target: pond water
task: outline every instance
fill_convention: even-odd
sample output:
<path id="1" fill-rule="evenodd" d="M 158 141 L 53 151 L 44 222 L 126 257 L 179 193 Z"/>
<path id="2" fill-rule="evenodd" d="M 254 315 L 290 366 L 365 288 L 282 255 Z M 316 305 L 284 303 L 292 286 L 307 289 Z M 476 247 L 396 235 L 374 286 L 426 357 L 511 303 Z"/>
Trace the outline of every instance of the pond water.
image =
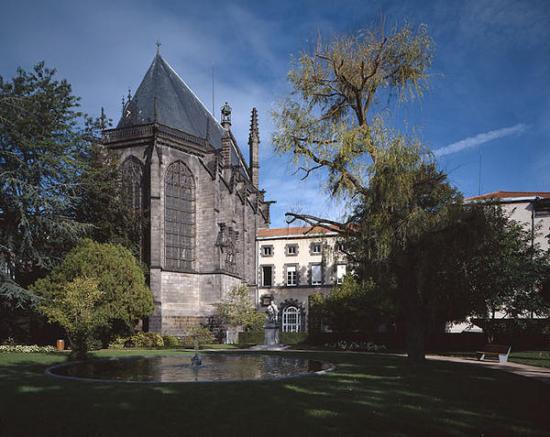
<path id="1" fill-rule="evenodd" d="M 198 366 L 191 365 L 191 355 L 181 355 L 102 359 L 57 365 L 48 369 L 47 373 L 53 376 L 94 380 L 120 382 L 197 382 L 222 381 L 267 380 L 299 376 L 329 370 L 333 367 L 330 363 L 299 357 L 270 354 L 247 353 L 201 353 L 202 364 Z"/>

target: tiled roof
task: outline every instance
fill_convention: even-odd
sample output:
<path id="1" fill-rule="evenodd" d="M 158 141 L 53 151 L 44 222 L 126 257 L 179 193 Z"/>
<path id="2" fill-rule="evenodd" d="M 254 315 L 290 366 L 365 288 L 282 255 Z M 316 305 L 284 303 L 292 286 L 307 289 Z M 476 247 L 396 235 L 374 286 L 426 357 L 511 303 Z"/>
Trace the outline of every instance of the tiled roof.
<path id="1" fill-rule="evenodd" d="M 481 200 L 496 199 L 507 199 L 511 198 L 532 197 L 550 198 L 550 192 L 530 192 L 508 191 L 497 191 L 476 196 L 468 197 L 464 200 L 471 201 Z"/>
<path id="2" fill-rule="evenodd" d="M 257 232 L 257 237 L 277 237 L 300 236 L 305 236 L 315 234 L 329 234 L 334 232 L 323 227 L 317 226 L 313 227 L 309 226 L 307 227 L 289 227 L 281 228 L 259 229 Z"/>

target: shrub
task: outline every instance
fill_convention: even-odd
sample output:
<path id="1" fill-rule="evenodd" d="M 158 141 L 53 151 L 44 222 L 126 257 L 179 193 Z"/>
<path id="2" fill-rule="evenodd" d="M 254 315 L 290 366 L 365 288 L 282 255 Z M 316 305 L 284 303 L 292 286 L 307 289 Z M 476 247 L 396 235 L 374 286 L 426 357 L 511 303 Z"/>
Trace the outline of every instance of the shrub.
<path id="1" fill-rule="evenodd" d="M 106 319 L 106 323 L 96 325 L 94 335 L 100 336 L 106 341 L 117 335 L 127 335 L 132 331 L 136 321 L 149 315 L 153 310 L 152 294 L 145 282 L 143 271 L 134 257 L 129 250 L 120 245 L 99 243 L 86 239 L 69 252 L 61 264 L 57 267 L 46 277 L 35 282 L 31 289 L 44 298 L 45 306 L 52 302 L 56 302 L 56 306 L 67 304 L 63 301 L 67 294 L 67 286 L 78 278 L 88 278 L 96 283 L 96 287 L 99 293 L 93 307 L 94 313 Z M 50 320 L 62 324 L 56 317 L 52 318 L 46 314 Z M 57 318 L 62 318 L 63 307 L 61 306 Z"/>
<path id="2" fill-rule="evenodd" d="M 263 331 L 248 331 L 244 332 L 239 332 L 239 340 L 238 342 L 241 347 L 260 344 L 264 344 L 265 334 Z"/>
<path id="3" fill-rule="evenodd" d="M 5 352 L 31 353 L 50 353 L 56 351 L 55 347 L 51 346 L 26 345 L 25 345 L 0 345 L 0 353 Z"/>
<path id="4" fill-rule="evenodd" d="M 128 337 L 117 337 L 107 346 L 111 349 L 122 349 L 127 346 L 125 345 L 128 343 L 129 339 Z"/>
<path id="5" fill-rule="evenodd" d="M 164 347 L 164 343 L 163 338 L 160 334 L 156 333 L 149 333 L 139 332 L 129 337 L 126 347 L 147 348 L 160 348 Z"/>
<path id="6" fill-rule="evenodd" d="M 306 341 L 308 337 L 308 333 L 306 332 L 280 332 L 280 343 L 288 345 L 295 345 L 300 344 L 306 342 Z"/>
<path id="7" fill-rule="evenodd" d="M 169 347 L 167 348 L 173 347 L 177 347 L 181 346 L 181 341 L 178 337 L 169 335 L 166 335 L 162 337 L 162 338 L 164 342 L 164 347 Z"/>
<path id="8" fill-rule="evenodd" d="M 197 326 L 192 328 L 187 336 L 183 340 L 183 344 L 187 347 L 194 347 L 195 341 L 199 347 L 205 344 L 210 344 L 215 342 L 215 338 L 213 334 L 208 327 L 202 326 Z"/>
<path id="9" fill-rule="evenodd" d="M 108 317 L 100 302 L 105 293 L 98 289 L 97 280 L 84 277 L 76 277 L 73 281 L 65 283 L 60 293 L 55 295 L 52 300 L 44 300 L 38 309 L 47 317 L 50 322 L 58 323 L 66 330 L 72 349 L 71 355 L 78 359 L 86 359 L 87 351 L 93 348 L 94 344 L 93 336 L 97 329 L 106 326 L 108 322 Z"/>
<path id="10" fill-rule="evenodd" d="M 249 288 L 246 285 L 242 284 L 232 288 L 222 302 L 216 305 L 216 313 L 214 317 L 220 325 L 228 327 L 236 327 L 241 326 L 248 331 L 253 331 L 261 329 L 265 321 L 265 315 L 257 311 L 252 299 Z"/>

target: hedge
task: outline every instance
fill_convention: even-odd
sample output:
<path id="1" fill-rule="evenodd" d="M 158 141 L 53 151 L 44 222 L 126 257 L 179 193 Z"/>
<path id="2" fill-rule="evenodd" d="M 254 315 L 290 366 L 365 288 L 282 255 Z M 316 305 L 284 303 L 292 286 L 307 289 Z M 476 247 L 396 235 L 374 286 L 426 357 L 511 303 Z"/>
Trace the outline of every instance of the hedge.
<path id="1" fill-rule="evenodd" d="M 263 344 L 264 342 L 265 335 L 263 331 L 250 331 L 239 333 L 239 346 L 248 346 L 252 345 Z M 288 345 L 294 345 L 306 342 L 308 336 L 308 332 L 280 332 L 280 343 Z"/>

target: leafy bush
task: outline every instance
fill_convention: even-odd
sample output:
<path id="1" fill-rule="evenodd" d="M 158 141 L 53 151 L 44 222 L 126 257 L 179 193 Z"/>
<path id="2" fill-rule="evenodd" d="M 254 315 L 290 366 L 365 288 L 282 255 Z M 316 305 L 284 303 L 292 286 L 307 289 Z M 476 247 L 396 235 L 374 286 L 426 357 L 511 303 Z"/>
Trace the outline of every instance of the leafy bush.
<path id="1" fill-rule="evenodd" d="M 100 335 L 105 342 L 117 335 L 127 335 L 132 331 L 136 321 L 149 315 L 153 310 L 152 293 L 146 285 L 142 269 L 129 250 L 120 245 L 99 243 L 86 239 L 67 254 L 63 262 L 46 277 L 35 282 L 31 289 L 44 298 L 43 310 L 50 320 L 59 323 L 63 326 L 67 302 L 67 292 L 75 280 L 82 281 L 94 281 L 97 292 L 92 293 L 91 283 L 87 283 L 89 296 L 94 295 L 94 303 L 88 302 L 91 318 L 98 321 L 93 333 L 96 338 Z M 71 346 L 75 347 L 70 337 Z M 75 290 L 76 295 L 80 292 Z"/>
<path id="2" fill-rule="evenodd" d="M 181 341 L 178 337 L 169 335 L 166 335 L 162 337 L 164 342 L 164 347 L 170 348 L 171 347 L 177 347 L 181 346 Z"/>
<path id="3" fill-rule="evenodd" d="M 94 341 L 93 336 L 97 329 L 105 326 L 109 323 L 106 311 L 101 306 L 101 302 L 104 292 L 98 289 L 97 280 L 84 277 L 77 277 L 72 281 L 64 284 L 59 294 L 54 295 L 52 299 L 45 299 L 38 308 L 50 321 L 57 323 L 65 329 L 71 345 L 73 357 L 79 359 L 86 358 L 88 350 L 93 348 Z"/>
<path id="4" fill-rule="evenodd" d="M 107 346 L 111 349 L 123 349 L 129 341 L 129 337 L 117 337 Z"/>
<path id="5" fill-rule="evenodd" d="M 164 338 L 160 334 L 156 333 L 149 333 L 139 332 L 131 336 L 125 337 L 117 337 L 109 344 L 109 348 L 115 349 L 130 348 L 161 348 L 165 347 Z"/>
<path id="6" fill-rule="evenodd" d="M 306 332 L 280 332 L 280 341 L 282 344 L 291 345 L 295 345 L 300 344 L 306 342 L 306 341 L 308 337 L 308 333 Z"/>
<path id="7" fill-rule="evenodd" d="M 48 353 L 54 352 L 56 351 L 55 347 L 51 346 L 26 345 L 0 345 L 0 353 L 5 352 L 31 353 L 37 353 L 41 352 Z"/>
<path id="8" fill-rule="evenodd" d="M 127 347 L 146 348 L 160 348 L 164 347 L 164 343 L 163 338 L 160 334 L 156 333 L 147 333 L 139 332 L 129 337 L 129 338 Z"/>
<path id="9" fill-rule="evenodd" d="M 265 321 L 265 315 L 257 311 L 252 299 L 249 288 L 246 285 L 242 284 L 231 289 L 228 294 L 221 303 L 217 304 L 215 318 L 219 324 L 228 327 L 234 327 L 241 326 L 248 331 L 253 331 L 261 329 Z"/>
<path id="10" fill-rule="evenodd" d="M 328 343 L 323 346 L 328 349 L 333 349 L 347 351 L 352 351 L 375 352 L 383 352 L 387 351 L 386 345 L 378 345 L 372 342 L 360 342 L 341 340 L 335 343 Z"/>
<path id="11" fill-rule="evenodd" d="M 239 340 L 238 342 L 240 347 L 246 346 L 255 345 L 264 343 L 265 335 L 264 331 L 247 331 L 239 333 Z"/>
<path id="12" fill-rule="evenodd" d="M 208 327 L 202 326 L 197 326 L 192 328 L 187 336 L 183 340 L 183 345 L 186 347 L 194 347 L 196 341 L 199 347 L 205 344 L 210 344 L 215 342 L 215 338 L 213 334 Z"/>

